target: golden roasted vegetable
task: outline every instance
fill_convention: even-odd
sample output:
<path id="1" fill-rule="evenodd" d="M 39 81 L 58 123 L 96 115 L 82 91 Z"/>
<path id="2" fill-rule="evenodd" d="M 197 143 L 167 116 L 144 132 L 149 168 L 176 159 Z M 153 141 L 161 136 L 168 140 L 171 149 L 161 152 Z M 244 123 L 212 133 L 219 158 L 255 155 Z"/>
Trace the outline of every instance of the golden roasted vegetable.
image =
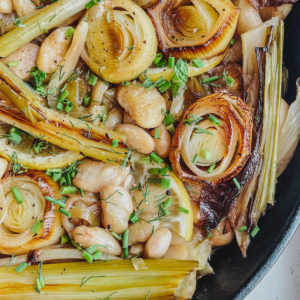
<path id="1" fill-rule="evenodd" d="M 89 25 L 89 30 L 85 47 L 82 53 L 82 57 L 92 71 L 108 81 L 114 83 L 120 83 L 125 80 L 132 80 L 149 67 L 155 57 L 157 48 L 157 42 L 154 28 L 151 21 L 142 8 L 130 0 L 125 1 L 119 0 L 108 0 L 94 6 L 88 10 L 85 16 L 85 20 Z"/>
<path id="2" fill-rule="evenodd" d="M 170 0 L 161 1 L 152 7 L 148 9 L 150 15 L 156 28 L 160 47 L 165 54 L 192 60 L 190 59 L 199 58 L 204 59 L 211 58 L 225 51 L 231 40 L 235 31 L 239 14 L 239 10 L 228 0 L 192 0 L 190 5 L 186 1 L 180 0 L 178 1 Z"/>
<path id="3" fill-rule="evenodd" d="M 199 100 L 189 107 L 177 128 L 173 137 L 170 158 L 174 172 L 181 178 L 188 181 L 196 183 L 202 183 L 209 182 L 218 184 L 230 180 L 239 173 L 247 161 L 251 152 L 252 128 L 253 127 L 252 118 L 249 108 L 242 100 L 235 96 L 225 93 L 217 93 Z M 181 160 L 182 158 L 187 168 L 183 168 Z"/>
<path id="4" fill-rule="evenodd" d="M 44 196 L 49 196 L 56 199 L 60 197 L 58 185 L 53 182 L 50 177 L 39 171 L 31 171 L 23 175 L 8 175 L 2 180 L 3 192 L 0 197 L 1 209 L 1 219 L 3 220 L 0 226 L 0 253 L 9 255 L 26 253 L 32 249 L 51 245 L 57 243 L 63 232 L 61 224 L 60 214 L 57 210 L 57 206 L 53 203 L 46 201 Z"/>

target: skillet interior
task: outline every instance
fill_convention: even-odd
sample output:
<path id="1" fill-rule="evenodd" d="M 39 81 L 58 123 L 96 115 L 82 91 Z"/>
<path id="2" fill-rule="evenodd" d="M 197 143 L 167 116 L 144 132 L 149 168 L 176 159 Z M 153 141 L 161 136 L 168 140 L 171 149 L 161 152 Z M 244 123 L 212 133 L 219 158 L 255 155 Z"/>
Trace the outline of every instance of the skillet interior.
<path id="1" fill-rule="evenodd" d="M 219 250 L 214 256 L 211 262 L 216 274 L 202 279 L 198 282 L 197 291 L 195 294 L 194 299 L 208 300 L 243 299 L 255 286 L 266 273 L 279 256 L 296 229 L 300 221 L 300 146 L 299 144 L 291 162 L 286 170 L 280 177 L 277 186 L 276 205 L 267 212 L 266 216 L 261 219 L 259 223 L 260 231 L 250 245 L 247 258 L 243 260 L 240 251 L 235 242 L 230 245 Z M 285 40 L 284 59 L 285 65 L 289 71 L 289 85 L 288 92 L 285 98 L 290 104 L 295 98 L 295 84 L 297 77 L 300 77 L 300 1 L 294 7 L 292 12 L 286 21 L 285 30 Z"/>

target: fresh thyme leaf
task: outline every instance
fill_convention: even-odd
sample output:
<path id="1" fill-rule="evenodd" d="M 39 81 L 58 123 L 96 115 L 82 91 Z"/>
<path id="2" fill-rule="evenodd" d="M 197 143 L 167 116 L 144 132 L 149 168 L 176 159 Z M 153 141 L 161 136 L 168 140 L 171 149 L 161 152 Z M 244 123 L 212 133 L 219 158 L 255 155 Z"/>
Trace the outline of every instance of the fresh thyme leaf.
<path id="1" fill-rule="evenodd" d="M 106 276 L 99 276 L 101 275 L 97 276 L 93 275 L 93 276 L 86 277 L 86 276 L 82 278 L 80 285 L 81 288 L 83 285 L 84 285 L 90 280 L 94 278 L 102 278 Z"/>

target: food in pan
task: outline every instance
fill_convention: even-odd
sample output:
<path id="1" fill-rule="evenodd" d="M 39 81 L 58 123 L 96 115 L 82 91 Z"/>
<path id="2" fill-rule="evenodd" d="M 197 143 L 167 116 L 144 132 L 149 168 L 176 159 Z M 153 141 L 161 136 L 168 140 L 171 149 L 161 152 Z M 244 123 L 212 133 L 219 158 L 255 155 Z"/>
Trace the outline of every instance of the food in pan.
<path id="1" fill-rule="evenodd" d="M 0 263 L 1 269 L 0 294 L 8 299 L 21 296 L 33 299 L 46 296 L 58 299 L 114 299 L 191 299 L 195 291 L 197 279 L 213 272 L 209 260 L 215 249 L 236 240 L 245 258 L 250 241 L 259 233 L 259 219 L 274 202 L 277 177 L 284 171 L 294 152 L 300 136 L 299 123 L 299 81 L 297 99 L 290 106 L 284 101 L 287 73 L 282 64 L 284 21 L 296 1 L 164 0 L 60 0 L 56 1 L 2 0 L 0 4 L 0 176 Z"/>

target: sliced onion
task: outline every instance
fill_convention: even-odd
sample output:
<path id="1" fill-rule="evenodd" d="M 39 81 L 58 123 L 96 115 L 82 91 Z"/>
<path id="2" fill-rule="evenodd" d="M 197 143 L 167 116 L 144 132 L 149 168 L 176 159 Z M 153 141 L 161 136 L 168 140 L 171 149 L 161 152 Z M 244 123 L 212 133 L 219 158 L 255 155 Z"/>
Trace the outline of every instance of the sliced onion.
<path id="1" fill-rule="evenodd" d="M 273 17 L 277 17 L 276 16 L 283 20 L 286 18 L 291 11 L 293 7 L 293 5 L 291 4 L 284 4 L 279 6 L 273 7 L 266 7 L 260 10 L 260 15 L 263 21 L 265 21 Z"/>
<path id="2" fill-rule="evenodd" d="M 181 178 L 187 181 L 198 183 L 212 182 L 216 184 L 230 180 L 242 169 L 248 159 L 251 152 L 252 129 L 253 125 L 252 118 L 249 108 L 242 100 L 235 96 L 224 93 L 217 93 L 199 100 L 189 107 L 176 130 L 172 143 L 170 158 L 174 172 Z M 187 120 L 199 117 L 203 118 L 194 124 L 186 124 Z M 215 168 L 208 172 L 208 168 L 215 163 Z M 211 121 L 212 116 L 218 120 L 217 124 Z"/>
<path id="3" fill-rule="evenodd" d="M 78 194 L 72 196 L 66 201 L 66 205 L 65 209 L 70 212 L 70 218 L 62 214 L 62 223 L 64 228 L 67 232 L 70 237 L 72 237 L 72 233 L 75 227 L 83 224 L 83 223 L 91 226 L 96 227 L 100 225 L 100 207 L 95 196 L 91 193 L 85 193 L 84 197 Z"/>
<path id="4" fill-rule="evenodd" d="M 155 57 L 157 48 L 157 42 L 154 28 L 151 21 L 142 8 L 130 0 L 126 1 L 118 0 L 108 0 L 94 6 L 87 11 L 85 18 L 89 25 L 89 30 L 85 47 L 82 53 L 82 57 L 92 71 L 111 83 L 120 83 L 125 80 L 132 80 L 149 67 Z"/>
<path id="5" fill-rule="evenodd" d="M 56 205 L 45 201 L 45 196 L 50 196 L 57 199 L 59 196 L 58 186 L 52 182 L 50 178 L 43 173 L 38 171 L 32 171 L 25 176 L 19 175 L 5 177 L 2 182 L 3 186 L 4 198 L 2 195 L 0 201 L 2 209 L 0 214 L 4 216 L 0 225 L 0 252 L 4 254 L 20 254 L 25 253 L 34 248 L 51 245 L 58 241 L 59 237 L 63 232 L 61 225 L 60 214 L 56 211 Z M 37 220 L 43 220 L 43 225 L 37 235 L 30 230 Z M 17 188 L 21 195 L 23 202 L 18 204 L 11 191 L 13 187 Z"/>
<path id="6" fill-rule="evenodd" d="M 48 86 L 48 89 L 53 91 L 55 93 L 48 96 L 48 103 L 51 108 L 54 108 L 57 102 L 57 97 L 59 90 L 66 81 L 71 75 L 74 70 L 79 58 L 85 42 L 87 34 L 88 28 L 88 24 L 85 22 L 80 22 L 76 29 L 74 33 L 73 38 L 71 45 L 63 59 L 58 66 L 55 72 L 52 76 Z"/>
<path id="7" fill-rule="evenodd" d="M 297 95 L 296 99 L 290 106 L 287 116 L 283 125 L 279 139 L 278 151 L 277 164 L 277 174 L 278 176 L 284 171 L 291 159 L 295 151 L 300 138 L 300 78 L 297 81 Z"/>
<path id="8" fill-rule="evenodd" d="M 149 9 L 148 11 L 156 28 L 160 47 L 164 53 L 177 57 L 188 59 L 201 58 L 201 59 L 210 58 L 224 52 L 228 45 L 235 31 L 239 13 L 239 11 L 229 0 L 192 0 L 189 5 L 185 0 L 172 1 L 174 0 L 161 1 Z"/>

